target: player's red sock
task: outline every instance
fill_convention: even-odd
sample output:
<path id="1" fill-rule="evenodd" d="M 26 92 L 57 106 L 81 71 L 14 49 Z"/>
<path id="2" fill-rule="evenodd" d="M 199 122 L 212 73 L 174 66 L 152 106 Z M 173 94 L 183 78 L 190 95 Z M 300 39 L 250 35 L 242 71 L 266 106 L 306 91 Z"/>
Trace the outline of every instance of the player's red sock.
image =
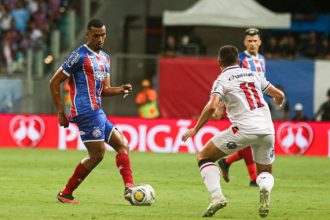
<path id="1" fill-rule="evenodd" d="M 62 191 L 63 194 L 72 194 L 72 193 L 80 184 L 86 177 L 90 172 L 90 171 L 85 168 L 81 163 L 79 163 L 76 168 L 73 174 L 68 181 L 65 188 Z"/>
<path id="2" fill-rule="evenodd" d="M 239 151 L 237 152 L 235 152 L 227 157 L 226 159 L 226 163 L 229 165 L 231 165 L 231 163 L 232 163 L 241 159 L 242 159 L 242 158 L 239 152 L 241 152 Z"/>
<path id="3" fill-rule="evenodd" d="M 255 181 L 257 176 L 256 168 L 255 163 L 254 161 L 252 152 L 251 147 L 246 147 L 245 149 L 241 150 L 242 152 L 242 156 L 244 159 L 245 163 L 247 167 L 250 178 L 251 181 Z"/>
<path id="4" fill-rule="evenodd" d="M 129 187 L 133 186 L 133 180 L 132 173 L 130 165 L 130 160 L 128 154 L 124 153 L 118 153 L 116 156 L 116 164 L 119 171 L 123 179 L 124 183 L 126 187 Z"/>

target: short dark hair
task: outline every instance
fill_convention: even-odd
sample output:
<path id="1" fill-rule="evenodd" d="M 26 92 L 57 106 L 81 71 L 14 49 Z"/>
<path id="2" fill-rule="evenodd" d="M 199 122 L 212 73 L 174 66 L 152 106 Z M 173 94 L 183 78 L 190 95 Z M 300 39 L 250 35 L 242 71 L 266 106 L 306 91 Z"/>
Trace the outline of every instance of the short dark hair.
<path id="1" fill-rule="evenodd" d="M 219 60 L 223 66 L 228 66 L 236 64 L 238 59 L 238 50 L 235 46 L 229 45 L 224 45 L 226 46 L 222 46 L 219 50 L 218 55 Z"/>
<path id="2" fill-rule="evenodd" d="M 260 36 L 260 32 L 259 29 L 255 28 L 249 28 L 245 30 L 245 36 L 250 35 L 248 36 L 252 36 L 256 35 Z"/>
<path id="3" fill-rule="evenodd" d="M 89 30 L 93 27 L 100 28 L 104 26 L 104 25 L 102 21 L 98 19 L 92 19 L 88 22 L 87 27 L 88 31 Z"/>
<path id="4" fill-rule="evenodd" d="M 327 94 L 328 97 L 330 97 L 330 89 L 328 89 Z"/>

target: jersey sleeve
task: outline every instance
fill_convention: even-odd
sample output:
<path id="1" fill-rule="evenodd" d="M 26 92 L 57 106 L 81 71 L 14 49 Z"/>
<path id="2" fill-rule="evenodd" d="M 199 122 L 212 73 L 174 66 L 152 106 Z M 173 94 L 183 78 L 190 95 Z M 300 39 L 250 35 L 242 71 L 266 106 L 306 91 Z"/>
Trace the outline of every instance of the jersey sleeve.
<path id="1" fill-rule="evenodd" d="M 218 79 L 214 81 L 210 95 L 214 94 L 218 94 L 222 97 L 223 97 L 225 92 L 224 90 L 224 86 L 223 82 L 219 79 Z"/>
<path id="2" fill-rule="evenodd" d="M 79 70 L 80 67 L 81 69 L 81 62 L 82 58 L 80 54 L 75 51 L 69 57 L 61 66 L 63 70 L 64 74 L 67 74 L 65 75 L 69 76 L 73 74 Z"/>
<path id="3" fill-rule="evenodd" d="M 264 94 L 270 86 L 271 84 L 264 76 L 257 74 L 261 81 L 261 85 L 260 83 L 262 91 Z"/>

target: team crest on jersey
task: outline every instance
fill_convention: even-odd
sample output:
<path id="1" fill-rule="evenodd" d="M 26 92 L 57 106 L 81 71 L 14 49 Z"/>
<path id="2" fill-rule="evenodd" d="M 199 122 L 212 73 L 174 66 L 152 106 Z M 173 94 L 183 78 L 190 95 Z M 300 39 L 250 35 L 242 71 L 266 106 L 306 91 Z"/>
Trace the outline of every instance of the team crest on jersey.
<path id="1" fill-rule="evenodd" d="M 73 53 L 68 59 L 67 65 L 70 69 L 75 63 L 77 63 L 81 56 L 77 53 Z"/>
<path id="2" fill-rule="evenodd" d="M 92 133 L 92 135 L 96 138 L 97 138 L 101 136 L 101 129 L 100 131 L 99 127 L 95 127 Z"/>
<path id="3" fill-rule="evenodd" d="M 237 144 L 233 142 L 228 142 L 227 145 L 228 150 L 229 149 L 233 149 L 237 148 Z"/>

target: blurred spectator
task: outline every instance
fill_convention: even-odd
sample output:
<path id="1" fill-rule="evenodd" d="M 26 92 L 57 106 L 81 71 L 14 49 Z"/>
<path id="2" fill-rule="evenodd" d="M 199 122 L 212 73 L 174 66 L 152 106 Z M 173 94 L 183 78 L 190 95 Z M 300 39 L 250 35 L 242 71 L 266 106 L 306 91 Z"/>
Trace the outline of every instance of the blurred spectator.
<path id="1" fill-rule="evenodd" d="M 15 51 L 14 57 L 13 70 L 16 72 L 23 72 L 24 68 L 25 59 L 25 55 L 24 51 L 22 47 L 18 47 Z"/>
<path id="2" fill-rule="evenodd" d="M 30 15 L 28 10 L 25 8 L 24 1 L 18 1 L 17 4 L 16 8 L 13 9 L 11 13 L 13 18 L 15 22 L 15 27 L 20 33 L 25 32 Z"/>
<path id="3" fill-rule="evenodd" d="M 9 10 L 7 6 L 6 8 L 6 5 L 0 4 L 1 17 L 0 18 L 0 26 L 1 32 L 3 32 L 7 31 L 11 28 L 13 23 L 13 19 Z"/>
<path id="4" fill-rule="evenodd" d="M 30 22 L 29 33 L 30 43 L 33 49 L 36 49 L 45 47 L 45 43 L 43 39 L 43 32 L 34 24 L 36 23 Z"/>
<path id="5" fill-rule="evenodd" d="M 289 120 L 290 116 L 290 106 L 287 99 L 285 101 L 281 107 L 280 107 L 275 103 L 273 99 L 269 99 L 268 103 L 271 113 L 272 119 L 275 120 Z M 277 85 L 276 87 L 281 90 L 281 91 L 285 93 L 283 86 Z"/>
<path id="6" fill-rule="evenodd" d="M 38 7 L 38 2 L 35 0 L 28 0 L 27 7 L 28 5 L 28 9 L 30 13 L 31 14 L 32 14 L 38 11 L 39 5 Z"/>
<path id="7" fill-rule="evenodd" d="M 289 35 L 288 38 L 288 44 L 287 53 L 287 57 L 291 59 L 296 59 L 298 56 L 298 46 L 296 42 L 296 39 L 291 35 Z"/>
<path id="8" fill-rule="evenodd" d="M 300 57 L 302 58 L 319 59 L 326 59 L 330 60 L 330 49 L 328 37 L 322 36 L 318 36 L 318 34 L 314 32 L 304 33 L 289 33 L 285 34 L 276 32 L 269 32 L 264 40 L 266 43 L 264 47 L 264 53 L 267 58 L 282 59 L 296 59 Z"/>
<path id="9" fill-rule="evenodd" d="M 26 53 L 29 48 L 36 49 L 48 50 L 47 46 L 47 42 L 49 42 L 50 32 L 59 22 L 58 22 L 61 17 L 61 13 L 65 12 L 65 7 L 68 7 L 71 1 L 65 0 L 8 0 L 4 1 L 0 1 L 0 44 L 1 48 L 0 55 L 1 66 L 5 67 L 0 70 L 8 73 L 19 72 L 23 72 L 23 68 L 25 63 Z"/>
<path id="10" fill-rule="evenodd" d="M 297 47 L 296 42 L 293 36 L 289 35 L 286 35 L 282 37 L 279 43 L 279 49 L 281 58 L 285 58 L 294 59 L 298 57 L 298 55 L 297 51 L 298 51 Z"/>
<path id="11" fill-rule="evenodd" d="M 302 49 L 302 50 L 304 57 L 313 59 L 317 57 L 320 53 L 320 46 L 318 41 L 317 36 L 315 32 L 310 32 L 308 35 L 307 41 L 303 44 Z"/>
<path id="12" fill-rule="evenodd" d="M 5 34 L 4 39 L 2 43 L 2 53 L 6 66 L 6 70 L 8 74 L 12 74 L 13 72 L 14 53 L 14 50 L 12 42 L 13 36 L 11 31 L 7 31 Z"/>
<path id="13" fill-rule="evenodd" d="M 328 89 L 327 94 L 327 96 L 328 100 L 322 104 L 317 112 L 314 117 L 315 120 L 319 120 L 319 118 L 317 117 L 321 116 L 321 121 L 330 121 L 330 89 Z"/>
<path id="14" fill-rule="evenodd" d="M 270 37 L 265 45 L 265 54 L 266 58 L 280 58 L 280 49 L 278 45 L 278 41 L 276 37 L 272 36 L 273 37 Z"/>
<path id="15" fill-rule="evenodd" d="M 295 108 L 294 106 L 295 111 L 295 115 L 292 120 L 295 121 L 306 121 L 310 119 L 306 118 L 308 117 L 304 115 L 303 110 L 303 105 L 300 103 L 296 103 Z"/>
<path id="16" fill-rule="evenodd" d="M 163 52 L 163 56 L 170 57 L 176 57 L 178 54 L 179 49 L 178 48 L 175 37 L 172 35 L 168 35 L 166 39 L 166 44 Z"/>
<path id="17" fill-rule="evenodd" d="M 325 59 L 329 60 L 330 58 L 330 51 L 329 42 L 327 38 L 323 37 L 321 41 L 321 45 L 319 57 L 317 57 L 321 59 Z"/>
<path id="18" fill-rule="evenodd" d="M 48 19 L 47 18 L 47 10 L 45 6 L 43 5 L 46 3 L 39 2 L 37 11 L 31 15 L 32 20 L 34 24 L 34 26 L 40 30 L 47 32 L 49 29 L 49 23 L 51 23 L 52 22 Z"/>
<path id="19" fill-rule="evenodd" d="M 141 83 L 141 89 L 137 94 L 135 102 L 138 107 L 138 115 L 142 118 L 156 118 L 160 116 L 157 103 L 157 94 L 156 90 L 152 89 L 150 81 L 146 79 L 143 79 Z"/>
<path id="20" fill-rule="evenodd" d="M 60 18 L 60 11 L 61 1 L 59 0 L 48 0 L 49 5 L 49 9 L 48 14 L 49 17 L 52 22 L 57 22 Z"/>
<path id="21" fill-rule="evenodd" d="M 201 38 L 196 35 L 197 34 L 192 33 L 191 35 L 184 35 L 181 37 L 181 41 L 180 50 L 181 54 L 186 55 L 194 56 L 205 55 L 206 53 L 206 47 L 203 42 Z"/>

